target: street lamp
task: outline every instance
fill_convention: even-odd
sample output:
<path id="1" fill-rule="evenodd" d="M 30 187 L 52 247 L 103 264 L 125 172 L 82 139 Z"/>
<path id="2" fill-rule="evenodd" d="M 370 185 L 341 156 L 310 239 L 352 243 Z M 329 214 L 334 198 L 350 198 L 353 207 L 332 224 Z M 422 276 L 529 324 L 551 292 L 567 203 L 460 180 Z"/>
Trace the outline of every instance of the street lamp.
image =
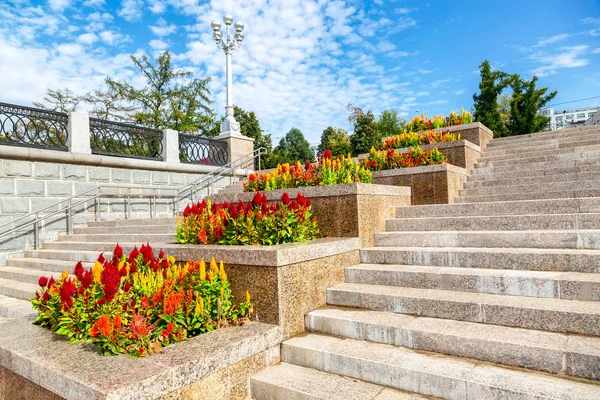
<path id="1" fill-rule="evenodd" d="M 244 38 L 243 29 L 244 31 L 244 25 L 241 21 L 234 24 L 235 34 L 232 38 L 230 30 L 233 23 L 233 16 L 227 15 L 222 18 L 225 25 L 225 29 L 224 36 L 221 30 L 221 23 L 216 20 L 211 23 L 211 27 L 213 31 L 213 36 L 217 44 L 224 52 L 226 56 L 226 81 L 227 85 L 226 100 L 226 115 L 225 119 L 221 125 L 221 133 L 241 134 L 239 123 L 235 120 L 234 115 L 232 81 L 232 55 L 235 49 L 240 46 Z"/>

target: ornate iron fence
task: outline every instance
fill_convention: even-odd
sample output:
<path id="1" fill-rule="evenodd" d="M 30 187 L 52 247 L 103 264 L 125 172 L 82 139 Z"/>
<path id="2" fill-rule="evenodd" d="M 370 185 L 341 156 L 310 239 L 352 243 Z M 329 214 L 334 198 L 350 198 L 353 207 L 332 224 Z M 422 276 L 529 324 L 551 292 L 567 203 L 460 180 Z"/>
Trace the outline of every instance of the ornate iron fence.
<path id="1" fill-rule="evenodd" d="M 162 148 L 163 132 L 160 130 L 94 118 L 90 118 L 90 143 L 93 153 L 97 154 L 133 158 L 139 158 L 157 160 L 163 160 L 162 153 Z"/>
<path id="2" fill-rule="evenodd" d="M 40 148 L 63 151 L 67 151 L 67 134 L 68 115 L 65 113 L 21 106 L 4 103 L 0 103 L 0 144 L 5 145 Z"/>
<path id="3" fill-rule="evenodd" d="M 195 135 L 179 133 L 180 162 L 195 164 L 201 164 L 217 166 L 221 166 L 228 163 L 228 147 L 226 142 L 221 141 Z"/>

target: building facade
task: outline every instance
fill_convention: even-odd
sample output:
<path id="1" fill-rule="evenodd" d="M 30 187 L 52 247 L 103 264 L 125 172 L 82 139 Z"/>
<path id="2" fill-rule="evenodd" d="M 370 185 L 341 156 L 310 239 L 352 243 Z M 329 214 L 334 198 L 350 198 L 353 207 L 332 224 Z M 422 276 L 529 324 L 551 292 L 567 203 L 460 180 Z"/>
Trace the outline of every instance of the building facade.
<path id="1" fill-rule="evenodd" d="M 583 123 L 593 116 L 596 113 L 600 110 L 600 106 L 572 109 L 557 111 L 552 107 L 547 108 L 540 110 L 540 114 L 550 118 L 549 129 L 552 130 L 562 129 L 574 124 Z"/>

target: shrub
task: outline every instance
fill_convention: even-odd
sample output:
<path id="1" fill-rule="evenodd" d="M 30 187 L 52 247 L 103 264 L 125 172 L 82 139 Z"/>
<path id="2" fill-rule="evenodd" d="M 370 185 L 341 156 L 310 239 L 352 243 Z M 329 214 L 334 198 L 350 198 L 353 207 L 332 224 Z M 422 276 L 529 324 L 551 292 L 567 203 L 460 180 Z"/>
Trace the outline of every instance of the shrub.
<path id="1" fill-rule="evenodd" d="M 178 221 L 176 237 L 180 243 L 237 245 L 273 245 L 286 243 L 303 242 L 321 237 L 320 236 L 316 218 L 312 217 L 311 201 L 299 193 L 293 202 L 287 193 L 283 194 L 281 201 L 274 204 L 268 204 L 265 195 L 257 192 L 252 201 L 244 204 L 240 201 L 237 205 L 230 203 L 214 203 L 203 201 L 188 207 L 184 210 L 182 221 Z"/>
<path id="2" fill-rule="evenodd" d="M 70 338 L 72 342 L 83 341 L 94 343 L 102 354 L 107 355 L 127 353 L 136 357 L 160 351 L 161 347 L 229 325 L 243 323 L 252 311 L 249 293 L 245 301 L 235 308 L 231 299 L 230 285 L 222 261 L 219 267 L 213 257 L 207 270 L 204 260 L 178 265 L 173 257 L 165 255 L 162 249 L 156 258 L 150 245 L 143 245 L 139 251 L 136 246 L 127 257 L 117 243 L 110 261 L 101 254 L 92 269 L 85 270 L 80 261 L 74 268 L 74 278 L 67 269 L 57 282 L 52 278 L 41 277 L 39 281 L 40 288 L 32 302 L 39 313 L 35 323 Z"/>
<path id="3" fill-rule="evenodd" d="M 436 116 L 432 119 L 431 119 L 423 114 L 420 116 L 415 116 L 408 124 L 406 129 L 410 132 L 418 132 L 430 129 L 436 129 L 446 127 L 471 123 L 473 119 L 471 114 L 463 109 L 462 108 L 459 116 L 455 111 L 451 111 L 450 115 L 444 118 L 442 115 Z"/>
<path id="4" fill-rule="evenodd" d="M 332 159 L 330 150 L 326 150 L 321 158 L 320 156 L 317 163 L 308 162 L 303 165 L 299 162 L 291 166 L 288 164 L 280 164 L 275 171 L 270 172 L 266 174 L 250 174 L 248 182 L 244 183 L 244 191 L 250 192 L 302 187 L 324 185 L 328 185 L 358 182 L 371 183 L 372 179 L 370 172 L 361 166 L 359 162 L 349 156 L 347 157 L 340 156 Z"/>
<path id="5" fill-rule="evenodd" d="M 434 130 L 430 130 L 420 133 L 408 132 L 386 139 L 380 149 L 385 150 L 392 148 L 404 148 L 446 142 L 453 142 L 461 139 L 460 134 L 454 134 L 449 131 L 445 131 L 439 133 Z"/>
<path id="6" fill-rule="evenodd" d="M 419 147 L 413 147 L 407 153 L 402 153 L 392 149 L 385 151 L 382 150 L 378 151 L 373 148 L 366 159 L 362 161 L 367 168 L 375 171 L 402 168 L 408 168 L 429 165 L 442 164 L 447 162 L 446 157 L 436 148 L 429 150 L 424 150 Z"/>

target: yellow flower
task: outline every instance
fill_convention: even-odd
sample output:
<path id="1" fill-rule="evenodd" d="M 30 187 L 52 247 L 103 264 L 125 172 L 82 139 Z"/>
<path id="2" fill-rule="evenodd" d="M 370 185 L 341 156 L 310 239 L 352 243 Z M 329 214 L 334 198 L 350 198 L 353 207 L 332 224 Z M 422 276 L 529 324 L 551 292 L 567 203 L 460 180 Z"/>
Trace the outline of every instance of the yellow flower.
<path id="1" fill-rule="evenodd" d="M 223 283 L 227 282 L 227 275 L 224 269 L 224 266 L 222 261 L 221 259 L 220 264 L 219 275 Z"/>
<path id="2" fill-rule="evenodd" d="M 61 275 L 59 281 L 63 281 L 67 279 L 69 276 L 69 271 L 67 267 L 64 272 Z"/>
<path id="3" fill-rule="evenodd" d="M 251 297 L 248 291 L 246 291 L 246 302 L 250 302 L 251 298 Z"/>
<path id="4" fill-rule="evenodd" d="M 203 298 L 199 295 L 196 295 L 196 299 L 195 314 L 199 314 L 203 312 L 204 310 L 204 302 Z"/>
<path id="5" fill-rule="evenodd" d="M 93 279 L 94 283 L 101 283 L 101 274 L 103 270 L 103 268 L 102 264 L 98 261 L 97 260 L 92 269 L 92 271 Z"/>
<path id="6" fill-rule="evenodd" d="M 200 276 L 202 280 L 206 279 L 206 266 L 203 258 L 200 263 Z"/>
<path id="7" fill-rule="evenodd" d="M 212 257 L 210 263 L 210 271 L 214 273 L 218 273 L 218 269 L 216 261 L 214 257 Z"/>
<path id="8" fill-rule="evenodd" d="M 176 261 L 175 257 L 170 255 L 166 255 L 168 256 L 166 258 L 169 264 L 170 265 L 174 265 Z"/>
<path id="9" fill-rule="evenodd" d="M 222 286 L 220 289 L 220 296 L 222 300 L 224 296 L 224 289 Z"/>
<path id="10" fill-rule="evenodd" d="M 49 291 L 50 295 L 54 295 L 58 294 L 60 290 L 57 286 L 58 285 L 53 285 L 50 289 Z"/>

